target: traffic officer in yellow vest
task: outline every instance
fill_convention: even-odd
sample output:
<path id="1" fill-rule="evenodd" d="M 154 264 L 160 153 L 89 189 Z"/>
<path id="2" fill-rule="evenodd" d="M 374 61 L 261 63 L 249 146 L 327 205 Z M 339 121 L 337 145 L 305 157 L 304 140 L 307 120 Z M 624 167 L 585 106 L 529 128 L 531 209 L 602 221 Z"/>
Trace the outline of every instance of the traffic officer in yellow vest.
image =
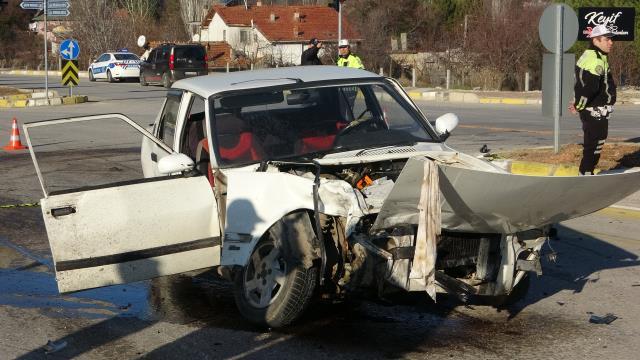
<path id="1" fill-rule="evenodd" d="M 591 40 L 590 46 L 578 60 L 575 69 L 576 81 L 574 86 L 575 98 L 574 103 L 569 108 L 574 114 L 578 113 L 581 120 L 584 134 L 583 147 L 583 154 L 579 169 L 580 175 L 592 175 L 597 164 L 606 139 L 608 135 L 608 121 L 616 100 L 616 87 L 609 66 L 608 55 L 612 48 L 613 42 L 611 38 L 614 34 L 604 25 L 597 25 L 592 30 L 589 36 Z"/>
<path id="2" fill-rule="evenodd" d="M 360 69 L 364 69 L 363 63 L 362 63 L 361 59 L 350 51 L 350 46 L 349 41 L 345 39 L 341 39 L 338 45 L 339 57 L 337 61 L 337 65 L 340 66 Z"/>

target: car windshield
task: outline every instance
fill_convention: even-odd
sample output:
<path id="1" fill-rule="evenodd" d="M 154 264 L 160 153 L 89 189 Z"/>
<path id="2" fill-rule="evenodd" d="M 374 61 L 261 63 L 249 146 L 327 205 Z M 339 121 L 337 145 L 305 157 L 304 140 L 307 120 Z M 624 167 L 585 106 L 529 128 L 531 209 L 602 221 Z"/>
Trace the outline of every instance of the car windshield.
<path id="1" fill-rule="evenodd" d="M 266 160 L 302 160 L 328 153 L 375 147 L 438 141 L 431 129 L 413 107 L 394 90 L 384 83 L 313 87 L 276 88 L 231 94 L 212 98 L 211 103 L 213 126 L 215 137 L 214 144 L 220 166 L 225 167 Z"/>
<path id="2" fill-rule="evenodd" d="M 139 60 L 138 56 L 134 54 L 128 53 L 122 53 L 118 54 L 114 54 L 115 59 L 118 60 Z"/>

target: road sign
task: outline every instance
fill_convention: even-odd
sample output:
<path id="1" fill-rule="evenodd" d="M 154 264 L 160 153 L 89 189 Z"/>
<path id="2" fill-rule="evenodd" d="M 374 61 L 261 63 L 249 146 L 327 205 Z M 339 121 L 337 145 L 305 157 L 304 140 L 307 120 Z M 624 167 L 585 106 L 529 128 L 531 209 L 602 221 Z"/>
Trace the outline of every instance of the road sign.
<path id="1" fill-rule="evenodd" d="M 71 5 L 67 2 L 66 1 L 62 2 L 53 2 L 49 1 L 47 5 L 48 12 L 49 10 L 60 9 L 68 9 L 70 6 Z"/>
<path id="2" fill-rule="evenodd" d="M 41 1 L 35 1 L 23 0 L 20 5 L 21 8 L 27 10 L 36 10 L 43 9 L 43 2 Z"/>
<path id="3" fill-rule="evenodd" d="M 578 32 L 578 19 L 572 8 L 565 4 L 550 4 L 544 11 L 539 22 L 539 32 L 540 38 L 545 48 L 554 54 L 544 54 L 543 71 L 543 88 L 542 109 L 543 115 L 552 115 L 554 122 L 554 152 L 559 153 L 560 127 L 560 120 L 564 111 L 564 107 L 569 100 L 571 80 L 572 70 L 575 63 L 575 56 L 570 56 L 563 54 L 575 43 Z"/>
<path id="4" fill-rule="evenodd" d="M 70 15 L 70 11 L 67 9 L 49 9 L 48 7 L 47 12 L 47 16 L 61 17 L 65 17 Z"/>
<path id="5" fill-rule="evenodd" d="M 79 56 L 80 48 L 77 41 L 72 39 L 65 39 L 60 45 L 59 49 L 62 59 L 67 60 L 75 60 Z"/>
<path id="6" fill-rule="evenodd" d="M 554 117 L 555 89 L 558 83 L 556 76 L 558 76 L 554 70 L 555 63 L 555 54 L 543 54 L 542 90 L 542 112 L 543 116 Z M 575 57 L 575 54 L 566 53 L 562 55 L 562 64 L 563 68 L 562 73 L 560 106 L 558 110 L 560 111 L 560 116 L 563 116 L 568 110 L 569 103 L 573 97 Z"/>
<path id="7" fill-rule="evenodd" d="M 539 23 L 539 35 L 543 44 L 548 51 L 555 53 L 558 41 L 562 42 L 561 43 L 562 52 L 567 51 L 575 42 L 577 38 L 579 26 L 577 16 L 574 10 L 569 6 L 565 4 L 551 4 L 545 9 Z M 557 36 L 562 30 L 562 37 Z"/>
<path id="8" fill-rule="evenodd" d="M 77 60 L 63 60 L 62 65 L 62 85 L 76 86 L 79 84 L 78 69 L 78 64 Z"/>

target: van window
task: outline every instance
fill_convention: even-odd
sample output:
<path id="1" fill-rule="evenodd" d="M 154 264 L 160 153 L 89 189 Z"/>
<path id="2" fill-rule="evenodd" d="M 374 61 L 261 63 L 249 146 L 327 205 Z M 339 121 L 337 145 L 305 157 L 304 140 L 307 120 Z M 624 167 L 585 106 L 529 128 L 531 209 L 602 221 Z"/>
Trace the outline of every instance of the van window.
<path id="1" fill-rule="evenodd" d="M 174 49 L 174 55 L 176 59 L 192 59 L 201 60 L 204 58 L 205 54 L 204 48 L 200 46 L 176 46 Z"/>

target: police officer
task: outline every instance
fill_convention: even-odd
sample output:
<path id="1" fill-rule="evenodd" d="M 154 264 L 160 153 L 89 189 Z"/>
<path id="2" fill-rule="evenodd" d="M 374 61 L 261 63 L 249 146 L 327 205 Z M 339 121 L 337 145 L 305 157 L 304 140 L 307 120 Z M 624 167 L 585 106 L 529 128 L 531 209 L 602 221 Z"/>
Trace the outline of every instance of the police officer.
<path id="1" fill-rule="evenodd" d="M 609 66 L 608 55 L 612 48 L 613 42 L 611 38 L 614 34 L 610 32 L 605 25 L 597 25 L 592 30 L 589 36 L 591 40 L 590 46 L 579 59 L 575 67 L 576 79 L 574 88 L 575 96 L 574 103 L 569 108 L 574 114 L 578 113 L 581 120 L 584 136 L 583 154 L 579 169 L 580 175 L 592 175 L 597 164 L 606 139 L 608 135 L 608 121 L 616 100 L 616 87 Z"/>
<path id="2" fill-rule="evenodd" d="M 363 63 L 362 63 L 361 59 L 350 51 L 350 46 L 349 41 L 345 39 L 341 39 L 338 44 L 339 56 L 337 63 L 338 66 L 349 67 L 351 68 L 364 69 Z"/>
<path id="3" fill-rule="evenodd" d="M 316 38 L 312 38 L 309 42 L 307 48 L 301 55 L 301 65 L 323 65 L 318 56 L 319 51 L 323 46 L 322 42 L 321 42 Z"/>

